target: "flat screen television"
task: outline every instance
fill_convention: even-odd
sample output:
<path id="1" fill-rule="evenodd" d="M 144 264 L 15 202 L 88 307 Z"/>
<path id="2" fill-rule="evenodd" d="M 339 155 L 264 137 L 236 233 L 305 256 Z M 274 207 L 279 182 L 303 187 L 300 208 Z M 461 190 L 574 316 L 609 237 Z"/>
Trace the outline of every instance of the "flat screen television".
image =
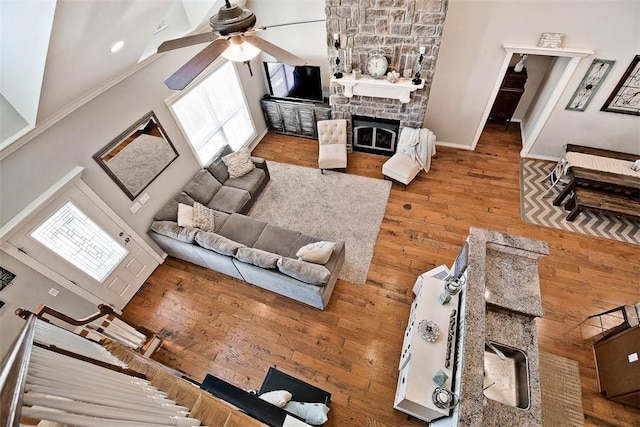
<path id="1" fill-rule="evenodd" d="M 271 96 L 275 98 L 321 102 L 323 101 L 323 96 L 320 69 L 320 67 L 307 65 L 294 67 L 283 63 L 265 61 L 263 63 Z"/>

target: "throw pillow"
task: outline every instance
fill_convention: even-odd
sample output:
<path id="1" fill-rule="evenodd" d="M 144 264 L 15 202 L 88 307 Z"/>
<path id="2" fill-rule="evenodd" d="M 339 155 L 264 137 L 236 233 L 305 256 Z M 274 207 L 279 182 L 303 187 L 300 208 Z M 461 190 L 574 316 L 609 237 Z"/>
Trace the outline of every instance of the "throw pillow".
<path id="1" fill-rule="evenodd" d="M 253 163 L 250 158 L 250 153 L 248 149 L 242 149 L 235 152 L 222 157 L 223 162 L 226 164 L 230 178 L 235 178 L 240 177 L 252 171 L 255 167 Z"/>
<path id="2" fill-rule="evenodd" d="M 193 243 L 197 234 L 199 230 L 194 228 L 186 227 L 180 227 L 176 222 L 170 221 L 154 221 L 151 226 L 151 230 L 152 230 L 159 234 L 184 242 L 189 243 Z"/>
<path id="3" fill-rule="evenodd" d="M 291 393 L 285 390 L 273 390 L 275 391 L 266 392 L 259 396 L 259 398 L 264 400 L 280 408 L 284 407 L 288 403 L 292 397 Z"/>
<path id="4" fill-rule="evenodd" d="M 216 232 L 215 211 L 210 209 L 199 203 L 195 201 L 193 208 L 193 218 L 194 226 L 204 231 L 211 232 Z"/>
<path id="5" fill-rule="evenodd" d="M 285 410 L 304 419 L 308 424 L 315 425 L 321 425 L 327 421 L 328 417 L 327 415 L 330 410 L 331 409 L 322 403 L 310 403 L 289 401 L 283 408 Z"/>
<path id="6" fill-rule="evenodd" d="M 243 247 L 236 252 L 235 257 L 240 261 L 263 268 L 271 269 L 275 269 L 278 261 L 281 257 L 279 255 L 275 254 L 255 248 Z"/>
<path id="7" fill-rule="evenodd" d="M 325 286 L 328 282 L 331 276 L 330 271 L 324 266 L 290 258 L 280 258 L 277 263 L 279 271 L 284 274 L 309 284 L 320 286 Z"/>
<path id="8" fill-rule="evenodd" d="M 209 232 L 198 231 L 195 237 L 195 241 L 202 247 L 224 255 L 233 256 L 235 255 L 238 249 L 246 246 L 218 234 Z"/>
<path id="9" fill-rule="evenodd" d="M 194 207 L 180 203 L 178 205 L 178 213 L 177 222 L 179 226 L 186 227 L 194 227 Z"/>
<path id="10" fill-rule="evenodd" d="M 309 244 L 302 247 L 297 251 L 296 256 L 301 260 L 318 264 L 326 264 L 328 261 L 333 251 L 335 244 L 334 242 L 322 241 Z"/>

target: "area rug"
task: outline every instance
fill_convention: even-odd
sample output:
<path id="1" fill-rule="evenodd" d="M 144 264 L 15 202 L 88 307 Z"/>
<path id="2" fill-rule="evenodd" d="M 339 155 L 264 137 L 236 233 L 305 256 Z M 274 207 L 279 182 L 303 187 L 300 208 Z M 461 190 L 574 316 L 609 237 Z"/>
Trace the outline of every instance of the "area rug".
<path id="1" fill-rule="evenodd" d="M 521 178 L 521 211 L 523 221 L 554 228 L 640 245 L 640 221 L 635 221 L 631 219 L 605 215 L 588 211 L 584 211 L 572 222 L 565 220 L 568 212 L 561 206 L 553 206 L 553 201 L 562 189 L 559 185 L 547 192 L 551 185 L 548 177 L 556 164 L 552 162 L 528 159 L 523 159 L 520 166 Z"/>
<path id="2" fill-rule="evenodd" d="M 584 419 L 579 369 L 578 362 L 548 353 L 540 352 L 540 373 L 542 406 L 543 426 L 556 427 L 575 427 L 584 425 Z"/>
<path id="3" fill-rule="evenodd" d="M 365 283 L 375 244 L 383 217 L 391 186 L 391 181 L 363 177 L 330 171 L 321 174 L 320 170 L 269 161 L 268 165 L 271 176 L 271 180 L 250 211 L 249 216 L 273 224 L 297 230 L 324 240 L 345 240 L 345 261 L 338 278 L 360 284 Z"/>

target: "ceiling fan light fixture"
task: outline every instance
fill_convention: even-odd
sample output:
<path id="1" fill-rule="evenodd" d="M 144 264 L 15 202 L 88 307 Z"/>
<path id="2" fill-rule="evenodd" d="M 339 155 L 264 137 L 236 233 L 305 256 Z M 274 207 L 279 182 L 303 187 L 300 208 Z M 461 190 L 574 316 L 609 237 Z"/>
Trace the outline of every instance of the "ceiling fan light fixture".
<path id="1" fill-rule="evenodd" d="M 122 49 L 123 45 L 124 47 L 124 42 L 125 41 L 121 40 L 113 44 L 110 50 L 111 53 L 115 53 Z"/>
<path id="2" fill-rule="evenodd" d="M 238 36 L 235 36 L 230 39 L 230 45 L 221 55 L 225 58 L 231 61 L 238 62 L 245 62 L 250 60 L 256 57 L 260 53 L 260 49 L 244 41 Z"/>

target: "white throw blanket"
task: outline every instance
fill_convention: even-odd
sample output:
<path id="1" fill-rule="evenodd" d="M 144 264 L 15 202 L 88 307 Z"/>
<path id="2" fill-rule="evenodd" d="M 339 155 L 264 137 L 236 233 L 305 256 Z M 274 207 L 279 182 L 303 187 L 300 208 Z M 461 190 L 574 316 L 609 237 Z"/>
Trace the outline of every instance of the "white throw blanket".
<path id="1" fill-rule="evenodd" d="M 436 137 L 433 132 L 426 128 L 418 129 L 404 127 L 402 130 L 399 138 L 397 151 L 406 154 L 427 173 L 430 169 L 431 157 L 436 154 L 436 150 L 435 145 Z"/>

